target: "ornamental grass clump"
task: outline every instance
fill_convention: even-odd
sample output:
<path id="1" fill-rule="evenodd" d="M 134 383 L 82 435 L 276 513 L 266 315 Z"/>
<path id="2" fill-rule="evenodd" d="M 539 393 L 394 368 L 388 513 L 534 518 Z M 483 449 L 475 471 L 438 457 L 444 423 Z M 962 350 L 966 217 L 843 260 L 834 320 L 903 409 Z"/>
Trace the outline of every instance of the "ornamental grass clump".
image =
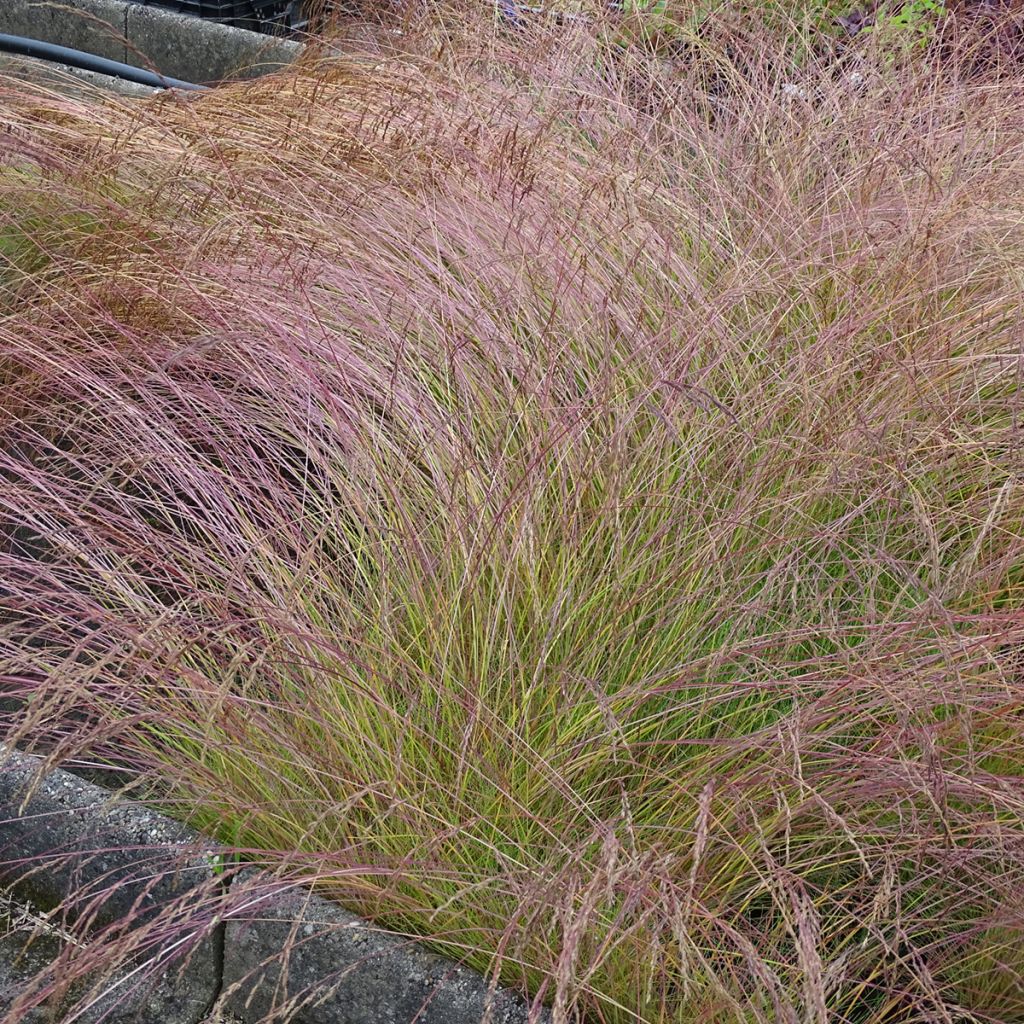
<path id="1" fill-rule="evenodd" d="M 85 756 L 129 772 L 141 794 L 245 854 L 527 992 L 562 1022 L 1009 1022 L 1024 1018 L 1023 508 L 1020 386 L 1024 196 L 1024 96 L 1017 81 L 961 81 L 932 67 L 848 82 L 820 67 L 813 98 L 793 100 L 769 37 L 678 61 L 612 45 L 605 25 L 497 31 L 467 13 L 457 27 L 411 26 L 395 52 L 308 59 L 293 70 L 205 95 L 89 107 L 23 88 L 5 94 L 0 285 L 1 666 L 8 740 L 58 759 Z"/>

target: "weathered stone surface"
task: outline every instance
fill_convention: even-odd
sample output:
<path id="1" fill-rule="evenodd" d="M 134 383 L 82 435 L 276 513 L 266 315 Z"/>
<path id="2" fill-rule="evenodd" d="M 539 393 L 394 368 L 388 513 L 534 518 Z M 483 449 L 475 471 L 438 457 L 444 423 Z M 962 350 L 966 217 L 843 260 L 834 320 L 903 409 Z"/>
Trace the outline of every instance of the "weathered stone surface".
<path id="1" fill-rule="evenodd" d="M 56 939 L 46 936 L 35 937 L 30 943 L 28 934 L 20 931 L 12 931 L 0 937 L 0 1019 L 7 1015 L 16 999 L 36 976 L 50 965 L 56 959 L 61 945 Z M 46 1007 L 36 1007 L 20 1013 L 19 1024 L 52 1024 L 53 1016 Z"/>
<path id="2" fill-rule="evenodd" d="M 116 0 L 54 0 L 51 7 L 48 0 L 1 0 L 0 5 L 0 33 L 24 36 L 68 47 L 148 69 L 190 82 L 211 83 L 234 77 L 255 77 L 290 64 L 304 49 L 297 41 L 263 35 L 159 8 Z"/>
<path id="3" fill-rule="evenodd" d="M 131 5 L 127 11 L 126 33 L 130 43 L 128 62 L 141 66 L 151 66 L 164 74 L 200 84 L 214 83 L 225 79 L 254 77 L 279 69 L 295 60 L 304 48 L 299 43 L 197 19 L 154 7 Z"/>
<path id="4" fill-rule="evenodd" d="M 40 759 L 0 746 L 0 879 L 19 900 L 38 910 L 50 910 L 72 897 L 68 907 L 89 905 L 90 924 L 100 926 L 126 920 L 140 925 L 171 901 L 187 897 L 201 884 L 208 891 L 216 887 L 212 856 L 215 845 L 187 827 L 60 769 L 39 777 Z M 183 965 L 174 962 L 157 974 L 142 978 L 130 963 L 118 969 L 109 981 L 116 984 L 80 1020 L 125 1023 L 193 1024 L 205 1015 L 220 987 L 221 934 L 202 939 Z M 24 932 L 12 931 L 0 948 L 0 981 L 11 993 L 54 959 L 60 946 L 48 935 L 24 948 Z M 86 990 L 80 985 L 70 997 L 76 999 Z M 23 949 L 15 948 L 20 934 Z"/>
<path id="5" fill-rule="evenodd" d="M 298 1024 L 479 1024 L 485 1019 L 489 1001 L 492 1024 L 522 1024 L 528 1017 L 527 1003 L 515 993 L 500 988 L 489 1000 L 487 983 L 481 975 L 431 953 L 413 941 L 386 932 L 326 900 L 301 890 L 277 895 L 253 908 L 251 922 L 229 921 L 225 940 L 224 981 L 224 1008 L 249 1021 L 268 1016 Z M 235 885 L 243 885 L 256 874 L 243 871 Z"/>
<path id="6" fill-rule="evenodd" d="M 0 12 L 0 33 L 23 36 L 88 52 L 106 58 L 123 62 L 127 60 L 124 40 L 126 23 L 127 5 L 119 0 L 51 0 L 4 0 Z"/>
<path id="7" fill-rule="evenodd" d="M 115 968 L 108 977 L 76 983 L 57 1006 L 53 1001 L 19 1012 L 17 1024 L 55 1024 L 76 1009 L 82 1013 L 75 1019 L 83 1024 L 194 1024 L 204 1018 L 217 993 L 220 978 L 210 951 L 201 948 L 182 973 L 175 970 L 153 978 L 140 980 L 131 965 Z M 44 972 L 49 975 L 62 949 L 61 940 L 50 934 L 36 934 L 26 929 L 11 929 L 0 937 L 0 1019 L 10 1012 L 14 1002 Z"/>
<path id="8" fill-rule="evenodd" d="M 77 98 L 95 97 L 97 90 L 133 98 L 142 98 L 157 94 L 162 90 L 85 70 L 27 57 L 0 55 L 0 74 L 40 84 Z"/>
<path id="9" fill-rule="evenodd" d="M 109 994 L 103 995 L 78 1019 L 84 1024 L 196 1024 L 205 1017 L 219 990 L 219 972 L 208 943 L 204 943 L 182 972 L 176 967 L 154 979 L 139 981 L 130 967 L 120 969 L 113 976 Z M 73 993 L 67 1005 L 72 1006 L 80 990 Z"/>
<path id="10" fill-rule="evenodd" d="M 99 925 L 131 916 L 143 921 L 159 906 L 204 883 L 213 884 L 212 842 L 190 829 L 132 801 L 114 798 L 110 792 L 67 772 L 55 770 L 38 780 L 39 759 L 0 746 L 0 881 L 22 899 L 40 909 L 49 910 L 75 894 L 77 899 L 102 894 L 99 906 L 90 909 Z"/>
<path id="11" fill-rule="evenodd" d="M 281 1020 L 304 1024 L 526 1024 L 529 1018 L 527 1001 L 505 988 L 491 993 L 483 976 L 427 951 L 419 942 L 391 934 L 300 887 L 250 903 L 247 896 L 271 878 L 248 868 L 231 885 L 247 907 L 246 919 L 235 918 L 199 945 L 183 970 L 176 965 L 140 987 L 130 965 L 118 968 L 125 981 L 93 1004 L 82 1022 L 189 1024 L 205 1019 L 219 992 L 218 1009 L 244 1021 Z M 39 777 L 40 759 L 0 746 L 0 879 L 23 901 L 44 910 L 58 905 L 70 896 L 99 895 L 89 920 L 96 924 L 146 920 L 170 899 L 188 898 L 199 884 L 214 888 L 213 857 L 219 848 L 177 822 L 58 769 Z M 29 956 L 0 944 L 0 989 L 7 985 L 7 1006 L 16 989 L 57 954 L 40 946 Z M 48 1018 L 22 1017 L 27 1024 Z"/>

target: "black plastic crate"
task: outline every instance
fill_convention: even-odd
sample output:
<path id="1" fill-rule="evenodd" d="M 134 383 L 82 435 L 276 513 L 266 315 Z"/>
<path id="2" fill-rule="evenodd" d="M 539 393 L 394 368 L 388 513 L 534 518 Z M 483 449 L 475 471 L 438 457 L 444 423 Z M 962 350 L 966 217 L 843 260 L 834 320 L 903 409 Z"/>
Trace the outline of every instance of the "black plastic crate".
<path id="1" fill-rule="evenodd" d="M 284 34 L 305 29 L 308 20 L 304 13 L 305 0 L 136 0 L 144 5 L 158 7 L 177 13 L 181 13 L 232 26 L 273 34 Z"/>

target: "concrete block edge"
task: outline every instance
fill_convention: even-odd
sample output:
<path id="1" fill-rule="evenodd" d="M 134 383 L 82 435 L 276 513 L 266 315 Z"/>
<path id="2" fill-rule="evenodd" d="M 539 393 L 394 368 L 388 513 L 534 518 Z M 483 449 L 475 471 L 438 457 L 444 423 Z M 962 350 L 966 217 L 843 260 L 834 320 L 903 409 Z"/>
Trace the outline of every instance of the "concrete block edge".
<path id="1" fill-rule="evenodd" d="M 252 77 L 280 69 L 297 59 L 305 45 L 295 40 L 266 35 L 126 0 L 6 0 L 0 8 L 0 32 L 67 46 L 199 84 L 213 83 L 237 77 Z"/>
<path id="2" fill-rule="evenodd" d="M 243 1021 L 280 1020 L 303 1024 L 551 1024 L 548 1010 L 531 1004 L 518 992 L 495 986 L 476 971 L 427 950 L 419 941 L 383 929 L 302 886 L 273 883 L 273 874 L 245 867 L 227 885 L 258 883 L 245 919 L 228 918 L 211 939 L 217 954 L 197 958 L 200 974 L 216 960 L 217 978 L 179 976 L 177 984 L 210 990 L 210 1006 L 194 1019 L 199 1024 L 213 1007 Z M 0 881 L 16 898 L 45 910 L 68 898 L 75 886 L 89 885 L 93 874 L 106 884 L 112 871 L 126 872 L 123 890 L 113 895 L 110 907 L 92 908 L 97 925 L 117 920 L 129 905 L 141 906 L 153 892 L 152 881 L 130 879 L 132 856 L 147 857 L 150 868 L 164 860 L 169 872 L 162 898 L 187 898 L 190 888 L 205 884 L 231 860 L 230 851 L 175 820 L 60 768 L 45 770 L 41 758 L 0 745 Z M 41 851 L 66 849 L 69 857 L 47 865 Z M 28 857 L 40 862 L 27 876 L 22 863 Z M 136 1008 L 132 1020 L 151 1024 Z M 119 840 L 123 848 L 122 860 L 115 859 Z M 288 945 L 287 964 L 279 954 Z"/>

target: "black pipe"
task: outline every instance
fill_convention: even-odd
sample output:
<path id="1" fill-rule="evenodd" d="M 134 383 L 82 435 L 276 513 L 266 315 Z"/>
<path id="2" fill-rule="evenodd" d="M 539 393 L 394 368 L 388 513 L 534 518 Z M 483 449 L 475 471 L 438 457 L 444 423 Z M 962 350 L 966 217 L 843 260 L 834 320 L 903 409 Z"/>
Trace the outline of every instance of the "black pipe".
<path id="1" fill-rule="evenodd" d="M 100 57 L 83 51 L 24 37 L 0 34 L 0 51 L 59 63 L 140 84 L 156 88 L 196 91 L 205 91 L 208 87 L 182 81 L 130 65 Z"/>

